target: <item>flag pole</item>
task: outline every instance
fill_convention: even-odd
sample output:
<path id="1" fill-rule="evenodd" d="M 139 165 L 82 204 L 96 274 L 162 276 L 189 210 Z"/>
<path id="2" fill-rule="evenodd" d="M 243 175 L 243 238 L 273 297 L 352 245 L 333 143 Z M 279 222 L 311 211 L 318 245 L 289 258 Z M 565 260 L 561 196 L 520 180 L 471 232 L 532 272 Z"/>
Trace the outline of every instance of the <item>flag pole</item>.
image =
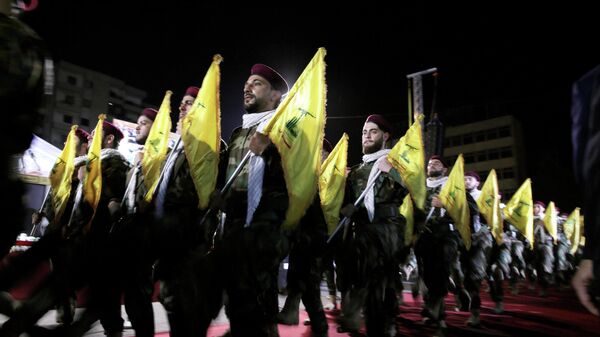
<path id="1" fill-rule="evenodd" d="M 242 160 L 224 186 L 220 191 L 221 196 L 228 191 L 235 180 L 239 175 L 241 171 L 245 166 L 250 158 L 252 152 L 249 149 L 248 151 Z M 222 232 L 222 228 L 224 225 L 224 221 L 220 221 L 212 235 L 212 243 L 210 251 L 214 248 L 217 234 Z M 209 208 L 201 220 L 200 225 L 204 224 L 204 223 L 213 209 Z"/>
<path id="2" fill-rule="evenodd" d="M 354 207 L 358 207 L 358 205 L 362 202 L 369 190 L 373 187 L 376 182 L 376 180 L 381 173 L 382 171 L 380 170 L 379 169 L 372 180 L 362 192 L 360 196 L 358 198 L 354 203 Z M 339 231 L 348 221 L 349 219 L 348 217 L 344 217 L 339 223 L 338 225 L 334 231 L 329 237 L 327 241 L 327 244 L 329 244 L 333 238 Z"/>
<path id="3" fill-rule="evenodd" d="M 41 205 L 38 211 L 38 214 L 41 214 L 43 210 L 48 199 L 50 193 L 51 187 L 49 187 L 45 194 L 45 196 Z M 38 223 L 34 223 L 32 228 L 30 232 L 30 236 L 33 236 L 37 228 Z"/>

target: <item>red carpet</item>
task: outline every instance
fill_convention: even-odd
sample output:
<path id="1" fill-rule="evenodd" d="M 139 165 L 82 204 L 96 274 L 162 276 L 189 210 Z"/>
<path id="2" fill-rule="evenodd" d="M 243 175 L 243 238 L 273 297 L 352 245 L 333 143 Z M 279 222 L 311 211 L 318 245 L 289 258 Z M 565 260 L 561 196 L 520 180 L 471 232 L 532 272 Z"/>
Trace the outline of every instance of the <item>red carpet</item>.
<path id="1" fill-rule="evenodd" d="M 552 287 L 547 298 L 538 297 L 538 292 L 521 287 L 521 295 L 511 295 L 507 288 L 504 304 L 506 311 L 502 314 L 497 314 L 493 312 L 494 305 L 486 291 L 482 295 L 482 305 L 481 314 L 482 328 L 477 329 L 465 327 L 465 323 L 470 314 L 466 312 L 454 312 L 454 296 L 448 296 L 446 302 L 448 315 L 447 320 L 449 336 L 523 336 L 531 337 L 540 336 L 600 336 L 600 320 L 586 311 L 579 303 L 571 288 L 558 290 Z M 421 305 L 420 297 L 415 301 L 409 293 L 404 293 L 405 304 L 401 306 L 401 313 L 398 318 L 398 327 L 400 335 L 421 336 L 431 336 L 435 328 L 422 324 L 420 315 Z M 48 271 L 49 267 L 46 263 L 21 286 L 14 288 L 11 292 L 15 298 L 20 299 L 26 298 L 41 282 Z M 278 326 L 281 337 L 310 337 L 310 327 L 301 324 L 297 326 Z M 328 311 L 329 337 L 348 336 L 336 332 L 335 317 Z M 228 325 L 211 325 L 208 336 L 219 336 L 227 330 Z M 79 306 L 85 302 L 85 290 L 79 293 Z M 302 312 L 300 322 L 307 318 L 306 313 Z M 168 336 L 167 332 L 156 336 Z"/>
<path id="2" fill-rule="evenodd" d="M 448 336 L 524 336 L 528 337 L 543 336 L 600 336 L 600 320 L 586 311 L 578 302 L 572 289 L 561 290 L 551 289 L 547 298 L 538 297 L 537 291 L 523 289 L 519 295 L 505 294 L 505 310 L 503 314 L 497 314 L 493 312 L 494 304 L 487 293 L 482 294 L 481 328 L 471 328 L 464 325 L 470 313 L 454 311 L 454 296 L 449 296 L 446 301 L 447 311 Z M 404 294 L 405 305 L 401 305 L 401 313 L 398 319 L 399 335 L 418 336 L 430 336 L 434 333 L 435 329 L 422 323 L 420 314 L 421 306 L 420 297 L 416 302 L 408 292 Z M 279 325 L 279 332 L 281 337 L 310 337 L 310 327 L 301 324 L 297 326 L 289 326 Z M 329 332 L 329 337 L 349 337 L 348 333 L 338 333 L 333 315 L 328 310 Z M 208 333 L 209 337 L 221 336 L 227 329 L 228 325 L 212 325 Z M 307 318 L 306 312 L 302 312 L 300 322 Z M 169 333 L 160 333 L 155 336 L 167 337 Z"/>

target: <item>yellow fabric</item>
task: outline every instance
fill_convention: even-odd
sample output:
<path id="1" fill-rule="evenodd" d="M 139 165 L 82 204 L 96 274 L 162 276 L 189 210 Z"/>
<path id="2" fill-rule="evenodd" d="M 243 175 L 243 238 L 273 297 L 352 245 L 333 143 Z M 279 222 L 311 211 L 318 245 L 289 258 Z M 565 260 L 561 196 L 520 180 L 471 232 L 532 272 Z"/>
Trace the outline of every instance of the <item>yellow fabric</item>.
<path id="1" fill-rule="evenodd" d="M 319 189 L 320 201 L 330 235 L 336 227 L 339 221 L 340 209 L 343 202 L 345 190 L 348 144 L 348 136 L 345 132 L 342 137 L 338 142 L 332 151 L 322 164 L 322 168 L 318 183 Z"/>
<path id="2" fill-rule="evenodd" d="M 486 221 L 491 230 L 493 236 L 498 244 L 501 245 L 503 241 L 502 239 L 503 225 L 500 204 L 499 191 L 496 172 L 493 168 L 489 174 L 481 190 L 481 193 L 479 197 L 476 201 L 480 212 Z"/>
<path id="3" fill-rule="evenodd" d="M 457 159 L 452 169 L 447 181 L 440 191 L 439 197 L 446 210 L 455 222 L 455 226 L 459 232 L 468 251 L 471 246 L 470 215 L 466 195 L 464 176 L 464 160 L 462 154 L 460 154 Z"/>
<path id="4" fill-rule="evenodd" d="M 49 177 L 51 189 L 52 206 L 54 210 L 54 219 L 50 219 L 51 221 L 58 222 L 64 211 L 71 192 L 72 183 L 72 179 L 74 171 L 74 163 L 76 154 L 77 140 L 76 131 L 79 126 L 73 125 L 67 137 L 64 148 L 54 164 Z"/>
<path id="5" fill-rule="evenodd" d="M 406 133 L 391 150 L 387 157 L 388 160 L 399 173 L 410 193 L 418 209 L 423 210 L 426 197 L 425 157 L 423 144 L 421 122 L 424 116 L 420 114 L 417 119 L 407 131 Z"/>
<path id="6" fill-rule="evenodd" d="M 182 140 L 184 144 L 185 154 L 199 199 L 198 208 L 203 209 L 208 207 L 210 193 L 214 191 L 216 185 L 218 170 L 221 134 L 220 87 L 220 64 L 224 58 L 216 54 L 203 80 L 202 85 L 189 113 L 184 117 L 182 125 Z"/>
<path id="7" fill-rule="evenodd" d="M 506 220 L 516 227 L 527 239 L 531 243 L 530 247 L 533 249 L 534 236 L 533 235 L 533 207 L 531 183 L 531 179 L 529 177 L 519 188 L 512 197 L 503 210 L 504 215 Z"/>
<path id="8" fill-rule="evenodd" d="M 410 194 L 407 194 L 404 199 L 402 204 L 399 208 L 399 212 L 404 216 L 406 220 L 406 224 L 404 236 L 404 242 L 405 246 L 410 246 L 412 242 L 414 230 L 414 212 L 412 199 Z"/>
<path id="9" fill-rule="evenodd" d="M 547 208 L 546 207 L 546 211 L 543 221 L 544 219 L 544 224 L 549 233 L 552 237 L 554 241 L 555 245 L 557 242 L 557 230 L 558 222 L 555 205 L 553 201 L 550 201 Z"/>
<path id="10" fill-rule="evenodd" d="M 326 52 L 324 48 L 320 48 L 298 79 L 269 122 L 261 132 L 269 137 L 280 153 L 289 197 L 289 205 L 283 227 L 289 229 L 296 225 L 312 202 L 316 193 L 321 164 L 321 153 L 324 134 L 326 94 L 325 69 L 325 63 L 324 59 Z"/>
<path id="11" fill-rule="evenodd" d="M 98 204 L 100 199 L 102 188 L 101 154 L 103 135 L 103 123 L 106 118 L 106 115 L 102 114 L 98 116 L 98 122 L 94 132 L 94 137 L 88 150 L 88 154 L 86 164 L 86 174 L 84 178 L 83 190 L 84 192 L 84 199 L 93 209 L 93 214 L 86 227 L 88 230 L 95 215 Z"/>
<path id="12" fill-rule="evenodd" d="M 161 170 L 165 160 L 168 149 L 169 137 L 172 124 L 170 116 L 171 110 L 171 91 L 167 91 L 164 97 L 161 105 L 153 123 L 151 129 L 144 145 L 144 154 L 142 160 L 142 170 L 144 177 L 144 183 L 148 191 L 145 197 L 146 202 L 151 202 L 159 181 Z"/>
<path id="13" fill-rule="evenodd" d="M 580 207 L 576 207 L 568 217 L 565 222 L 563 226 L 565 234 L 567 238 L 571 243 L 570 253 L 574 255 L 578 248 L 580 239 Z"/>

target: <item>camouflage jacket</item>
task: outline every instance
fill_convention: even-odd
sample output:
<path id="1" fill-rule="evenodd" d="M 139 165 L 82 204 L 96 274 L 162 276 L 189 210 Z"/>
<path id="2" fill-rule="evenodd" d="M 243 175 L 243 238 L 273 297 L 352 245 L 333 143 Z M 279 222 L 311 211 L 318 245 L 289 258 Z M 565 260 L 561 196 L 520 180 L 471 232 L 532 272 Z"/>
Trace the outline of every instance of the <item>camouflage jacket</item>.
<path id="1" fill-rule="evenodd" d="M 393 209 L 398 210 L 405 196 L 408 192 L 406 188 L 402 185 L 402 180 L 397 172 L 393 169 L 388 173 L 382 172 L 376 180 L 374 187 L 375 206 L 374 223 L 379 218 L 394 216 L 399 216 L 399 212 L 395 215 Z M 367 186 L 368 179 L 372 168 L 376 161 L 358 164 L 352 167 L 347 179 L 345 197 L 345 204 L 354 203 L 358 198 Z M 361 203 L 357 214 L 352 217 L 361 223 L 371 223 L 370 222 L 364 203 Z"/>
<path id="2" fill-rule="evenodd" d="M 419 232 L 426 231 L 424 230 L 430 231 L 435 235 L 443 235 L 447 232 L 457 230 L 454 227 L 454 222 L 446 210 L 441 208 L 435 208 L 426 224 L 424 221 L 426 218 L 422 218 L 420 222 L 415 219 Z M 479 219 L 479 208 L 470 193 L 466 193 L 466 197 L 469 209 L 470 221 L 470 227 L 471 233 L 478 232 L 480 228 Z M 445 182 L 434 187 L 427 186 L 427 194 L 425 204 L 425 216 L 431 211 L 433 197 L 439 194 L 442 188 L 445 184 Z"/>
<path id="3" fill-rule="evenodd" d="M 261 155 L 265 162 L 265 167 L 261 200 L 254 214 L 254 219 L 266 217 L 273 221 L 283 222 L 288 205 L 288 195 L 280 156 L 274 144 L 270 144 Z M 233 173 L 248 151 L 251 136 L 256 132 L 257 125 L 248 129 L 238 128 L 233 131 L 227 151 L 222 154 L 220 176 L 218 186 L 223 186 Z M 245 221 L 247 205 L 248 170 L 250 165 L 245 165 L 241 172 L 232 185 L 231 189 L 224 195 L 227 219 Z"/>
<path id="4" fill-rule="evenodd" d="M 102 149 L 101 156 L 102 188 L 99 202 L 90 228 L 91 232 L 98 232 L 107 234 L 112 225 L 112 220 L 108 210 L 108 205 L 111 200 L 120 202 L 124 195 L 126 187 L 126 180 L 130 165 L 126 158 L 121 153 L 114 149 Z M 80 205 L 80 209 L 76 211 L 78 213 L 74 219 L 76 226 L 70 230 L 86 229 L 85 228 L 93 212 L 91 208 L 85 201 L 81 200 Z"/>
<path id="5" fill-rule="evenodd" d="M 36 125 L 37 114 L 43 98 L 45 81 L 44 72 L 51 70 L 44 67 L 50 61 L 46 59 L 46 49 L 43 42 L 35 32 L 26 25 L 17 19 L 0 13 L 0 109 L 5 112 L 3 116 L 3 121 L 0 125 L 0 133 L 9 137 L 10 141 L 3 142 L 0 148 L 1 155 L 14 154 L 26 150 L 30 143 L 33 130 Z"/>

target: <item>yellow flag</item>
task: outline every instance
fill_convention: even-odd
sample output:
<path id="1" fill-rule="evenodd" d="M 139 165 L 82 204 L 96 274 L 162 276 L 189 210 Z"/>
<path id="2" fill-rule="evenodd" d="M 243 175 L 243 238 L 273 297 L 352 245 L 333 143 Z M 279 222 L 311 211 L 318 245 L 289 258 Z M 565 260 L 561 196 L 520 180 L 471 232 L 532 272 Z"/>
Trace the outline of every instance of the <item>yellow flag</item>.
<path id="1" fill-rule="evenodd" d="M 88 154 L 86 164 L 86 174 L 84 178 L 83 188 L 85 201 L 93 208 L 93 214 L 86 227 L 88 230 L 95 215 L 97 207 L 99 202 L 102 189 L 101 155 L 103 136 L 103 123 L 106 118 L 106 114 L 100 114 L 98 117 L 98 122 L 94 132 L 94 136 L 91 144 L 88 150 Z"/>
<path id="2" fill-rule="evenodd" d="M 54 219 L 50 219 L 57 223 L 60 219 L 64 211 L 71 192 L 72 183 L 72 179 L 74 171 L 74 163 L 76 155 L 77 137 L 75 133 L 78 127 L 77 125 L 73 125 L 67 137 L 64 148 L 54 164 L 49 177 L 50 180 L 52 204 L 54 211 Z"/>
<path id="3" fill-rule="evenodd" d="M 563 226 L 565 235 L 571 243 L 570 253 L 574 255 L 578 248 L 580 239 L 580 209 L 578 206 L 568 217 L 565 222 Z"/>
<path id="4" fill-rule="evenodd" d="M 342 137 L 338 142 L 332 151 L 323 163 L 318 185 L 321 204 L 327 225 L 329 234 L 331 234 L 338 224 L 340 211 L 343 202 L 345 190 L 348 143 L 348 136 L 345 132 Z"/>
<path id="5" fill-rule="evenodd" d="M 555 205 L 553 201 L 550 201 L 546 210 L 546 212 L 544 218 L 544 223 L 545 227 L 554 240 L 555 245 L 557 242 L 557 231 L 558 222 Z"/>
<path id="6" fill-rule="evenodd" d="M 455 226 L 459 232 L 467 249 L 470 249 L 471 243 L 470 218 L 469 207 L 467 202 L 465 185 L 464 184 L 464 160 L 461 153 L 458 157 L 446 182 L 440 191 L 439 197 L 446 210 L 455 222 Z"/>
<path id="7" fill-rule="evenodd" d="M 531 179 L 529 177 L 519 188 L 512 197 L 503 210 L 504 215 L 507 221 L 508 221 L 518 229 L 527 239 L 530 243 L 531 250 L 533 247 L 534 240 L 533 233 L 533 207 L 531 183 Z"/>
<path id="8" fill-rule="evenodd" d="M 413 237 L 414 229 L 414 212 L 412 199 L 410 194 L 407 194 L 404 199 L 402 204 L 399 209 L 400 214 L 404 216 L 406 220 L 406 224 L 404 236 L 404 242 L 405 246 L 411 245 Z"/>
<path id="9" fill-rule="evenodd" d="M 324 134 L 326 93 L 325 72 L 325 64 L 324 59 L 326 52 L 324 48 L 320 48 L 298 79 L 269 122 L 261 133 L 268 135 L 280 153 L 289 197 L 289 203 L 283 228 L 293 228 L 299 221 L 313 201 L 316 192 L 321 163 L 321 152 Z"/>
<path id="10" fill-rule="evenodd" d="M 585 247 L 586 242 L 585 231 L 585 218 L 582 214 L 579 219 L 580 219 L 579 224 L 579 245 L 583 247 Z"/>
<path id="11" fill-rule="evenodd" d="M 422 210 L 424 209 L 424 204 L 426 196 L 425 157 L 423 144 L 421 122 L 424 116 L 421 114 L 404 135 L 391 150 L 387 157 L 388 160 L 399 173 L 413 198 L 417 207 Z"/>
<path id="12" fill-rule="evenodd" d="M 485 219 L 488 225 L 491 229 L 492 234 L 499 245 L 502 244 L 503 223 L 501 214 L 499 192 L 496 171 L 492 168 L 481 190 L 481 193 L 479 197 L 476 201 L 480 212 Z"/>
<path id="13" fill-rule="evenodd" d="M 162 166 L 165 160 L 169 141 L 169 136 L 172 125 L 170 116 L 171 110 L 171 91 L 167 91 L 152 126 L 148 136 L 144 145 L 144 155 L 142 159 L 142 170 L 144 177 L 144 183 L 148 191 L 145 197 L 146 202 L 151 202 L 155 190 L 158 184 Z"/>
<path id="14" fill-rule="evenodd" d="M 220 113 L 220 64 L 223 59 L 220 54 L 216 54 L 203 80 L 202 85 L 189 113 L 185 117 L 182 124 L 182 140 L 184 144 L 185 153 L 190 169 L 199 200 L 198 208 L 203 209 L 208 207 L 210 193 L 214 191 L 217 179 L 221 136 Z"/>

